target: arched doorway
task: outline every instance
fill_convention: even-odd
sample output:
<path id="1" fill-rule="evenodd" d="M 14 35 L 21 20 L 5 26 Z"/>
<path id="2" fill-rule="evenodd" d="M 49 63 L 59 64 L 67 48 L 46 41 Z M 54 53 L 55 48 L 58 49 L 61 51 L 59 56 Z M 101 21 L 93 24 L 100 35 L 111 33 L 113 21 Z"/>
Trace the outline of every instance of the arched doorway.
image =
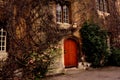
<path id="1" fill-rule="evenodd" d="M 78 65 L 78 57 L 77 56 L 78 52 L 77 48 L 78 50 L 77 46 L 77 42 L 73 39 L 69 38 L 65 40 L 64 43 L 64 64 L 66 68 L 71 67 L 77 67 Z"/>

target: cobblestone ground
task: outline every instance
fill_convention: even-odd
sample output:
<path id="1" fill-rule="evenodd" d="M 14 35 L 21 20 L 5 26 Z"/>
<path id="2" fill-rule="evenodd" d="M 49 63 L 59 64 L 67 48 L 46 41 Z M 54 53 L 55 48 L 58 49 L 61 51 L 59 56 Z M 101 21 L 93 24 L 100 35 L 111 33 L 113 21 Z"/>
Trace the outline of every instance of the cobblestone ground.
<path id="1" fill-rule="evenodd" d="M 76 68 L 66 70 L 65 74 L 64 75 L 60 75 L 48 77 L 42 80 L 120 80 L 120 67 L 106 67 L 104 68 L 92 69 L 86 70 L 82 70 L 74 69 Z"/>

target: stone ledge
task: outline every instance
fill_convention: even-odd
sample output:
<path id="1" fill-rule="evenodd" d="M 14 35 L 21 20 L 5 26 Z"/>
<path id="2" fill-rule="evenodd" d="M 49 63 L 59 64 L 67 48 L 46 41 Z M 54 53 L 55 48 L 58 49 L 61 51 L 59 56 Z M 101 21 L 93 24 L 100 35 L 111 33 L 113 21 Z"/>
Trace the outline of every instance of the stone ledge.
<path id="1" fill-rule="evenodd" d="M 8 53 L 6 52 L 0 51 L 0 61 L 5 61 L 7 59 L 8 55 Z"/>

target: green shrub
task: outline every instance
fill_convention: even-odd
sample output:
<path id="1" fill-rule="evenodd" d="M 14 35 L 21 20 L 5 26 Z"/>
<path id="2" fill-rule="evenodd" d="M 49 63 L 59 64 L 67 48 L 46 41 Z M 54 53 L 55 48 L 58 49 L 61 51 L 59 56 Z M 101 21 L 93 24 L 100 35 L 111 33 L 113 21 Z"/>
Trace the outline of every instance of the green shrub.
<path id="1" fill-rule="evenodd" d="M 50 65 L 54 63 L 54 58 L 57 57 L 60 51 L 60 49 L 54 46 L 52 46 L 50 47 L 43 52 L 43 54 L 39 54 L 34 52 L 34 53 L 31 54 L 29 62 L 31 63 L 27 65 L 29 66 L 29 68 L 32 72 L 36 80 L 38 77 L 38 79 L 44 77 L 45 77 L 46 74 L 49 70 Z"/>
<path id="2" fill-rule="evenodd" d="M 120 66 L 120 49 L 116 48 L 112 48 L 111 50 L 111 54 L 109 58 L 109 64 L 115 66 Z"/>
<path id="3" fill-rule="evenodd" d="M 24 59 L 18 59 L 17 62 L 21 67 L 23 69 L 22 73 L 23 71 L 23 73 L 22 77 L 23 75 L 23 80 L 36 80 L 46 77 L 46 75 L 49 71 L 50 70 L 51 70 L 50 66 L 53 64 L 54 64 L 55 61 L 54 61 L 58 56 L 59 58 L 60 52 L 61 51 L 58 45 L 50 45 L 48 48 L 43 51 L 40 52 L 42 53 L 34 52 L 36 51 L 32 52 L 31 50 L 30 54 L 26 55 L 28 56 L 24 55 L 23 56 Z"/>
<path id="4" fill-rule="evenodd" d="M 83 42 L 82 47 L 82 49 L 86 56 L 86 60 L 91 63 L 92 63 L 92 66 L 95 67 L 103 66 L 107 61 L 107 59 L 109 54 L 108 53 L 107 40 L 106 42 L 107 36 L 107 32 L 102 30 L 101 30 L 99 26 L 95 24 L 90 24 L 86 22 L 83 24 L 81 31 L 80 29 L 80 33 L 82 38 L 82 44 Z"/>

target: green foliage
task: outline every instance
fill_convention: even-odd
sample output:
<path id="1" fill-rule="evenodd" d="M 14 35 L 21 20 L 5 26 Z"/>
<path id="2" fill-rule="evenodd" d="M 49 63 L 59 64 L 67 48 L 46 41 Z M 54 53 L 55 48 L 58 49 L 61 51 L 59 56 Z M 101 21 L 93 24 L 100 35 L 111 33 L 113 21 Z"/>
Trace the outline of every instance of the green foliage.
<path id="1" fill-rule="evenodd" d="M 95 67 L 103 66 L 107 61 L 108 53 L 107 40 L 106 42 L 107 37 L 106 39 L 107 34 L 106 31 L 102 30 L 101 30 L 99 26 L 95 24 L 90 24 L 86 22 L 83 24 L 82 30 L 81 28 L 80 33 L 81 35 L 83 44 L 82 46 L 83 52 L 84 52 L 86 56 L 86 60 L 91 63 L 92 63 L 92 66 Z"/>
<path id="2" fill-rule="evenodd" d="M 60 49 L 59 48 L 54 46 L 50 46 L 49 48 L 45 50 L 42 54 L 39 54 L 35 52 L 31 53 L 31 56 L 30 56 L 27 64 L 26 64 L 31 72 L 32 72 L 33 75 L 36 80 L 40 78 L 45 77 L 45 76 L 49 69 L 50 64 L 53 64 L 54 58 L 57 57 L 60 52 Z"/>
<path id="3" fill-rule="evenodd" d="M 116 48 L 112 48 L 111 50 L 111 54 L 109 58 L 109 64 L 115 66 L 120 66 L 120 49 Z"/>

